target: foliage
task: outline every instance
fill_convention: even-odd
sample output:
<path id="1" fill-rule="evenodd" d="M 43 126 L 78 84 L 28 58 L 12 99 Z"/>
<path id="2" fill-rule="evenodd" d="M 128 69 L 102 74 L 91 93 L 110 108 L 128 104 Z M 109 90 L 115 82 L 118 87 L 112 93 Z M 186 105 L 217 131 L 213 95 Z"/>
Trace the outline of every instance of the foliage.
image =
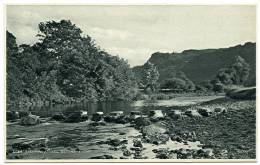
<path id="1" fill-rule="evenodd" d="M 226 68 L 219 70 L 218 74 L 216 75 L 216 79 L 220 81 L 222 83 L 226 85 L 234 84 L 235 85 L 244 85 L 246 82 L 249 76 L 250 66 L 242 57 L 238 56 L 237 56 L 235 60 L 234 64 L 233 64 L 228 68 Z"/>
<path id="2" fill-rule="evenodd" d="M 157 82 L 159 78 L 159 73 L 155 65 L 148 61 L 148 62 L 144 64 L 143 72 L 142 77 L 142 81 L 146 90 L 150 89 L 152 92 L 156 90 L 157 86 Z"/>
<path id="3" fill-rule="evenodd" d="M 181 72 L 177 72 L 176 77 L 171 78 L 167 79 L 162 83 L 161 88 L 172 89 L 180 91 L 191 91 L 195 90 L 195 86 L 193 82 L 189 79 L 187 77 L 184 73 L 180 71 Z"/>
<path id="4" fill-rule="evenodd" d="M 137 93 L 134 76 L 127 61 L 123 60 L 116 56 L 112 56 L 98 47 L 90 36 L 83 36 L 82 31 L 68 20 L 62 20 L 58 22 L 54 21 L 42 22 L 39 25 L 39 41 L 32 46 L 23 44 L 18 47 L 15 41 L 15 37 L 11 33 L 7 32 L 7 65 L 8 95 L 10 99 L 17 100 L 15 97 L 22 95 L 34 100 L 45 100 L 59 103 L 70 100 L 83 100 L 92 101 L 115 100 L 131 100 Z"/>

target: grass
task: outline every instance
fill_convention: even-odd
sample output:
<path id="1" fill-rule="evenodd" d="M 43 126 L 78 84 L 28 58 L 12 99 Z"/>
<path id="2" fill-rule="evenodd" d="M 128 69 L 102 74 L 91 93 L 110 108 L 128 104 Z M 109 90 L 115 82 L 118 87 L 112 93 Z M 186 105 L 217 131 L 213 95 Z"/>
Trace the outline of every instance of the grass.
<path id="1" fill-rule="evenodd" d="M 176 121 L 170 120 L 168 126 L 171 133 L 173 133 L 179 130 L 184 131 L 188 131 L 190 132 L 195 131 L 199 140 L 204 144 L 208 145 L 209 147 L 214 149 L 215 154 L 216 158 L 221 159 L 255 159 L 256 157 L 256 111 L 255 101 L 237 101 L 224 99 L 220 100 L 212 101 L 199 106 L 214 107 L 219 106 L 226 107 L 228 111 L 227 113 L 209 117 L 196 119 L 190 118 L 175 120 Z M 220 154 L 222 150 L 227 150 L 228 152 L 225 158 Z"/>

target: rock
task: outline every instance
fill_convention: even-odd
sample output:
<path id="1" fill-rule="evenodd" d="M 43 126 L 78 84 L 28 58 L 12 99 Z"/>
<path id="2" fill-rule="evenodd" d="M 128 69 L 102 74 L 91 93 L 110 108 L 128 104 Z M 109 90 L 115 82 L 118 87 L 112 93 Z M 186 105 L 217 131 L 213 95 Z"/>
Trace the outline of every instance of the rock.
<path id="1" fill-rule="evenodd" d="M 182 117 L 183 116 L 183 112 L 180 110 L 172 110 L 168 113 L 169 117 L 170 117 L 174 119 L 178 119 Z"/>
<path id="2" fill-rule="evenodd" d="M 150 136 L 156 134 L 164 134 L 166 132 L 166 128 L 161 127 L 163 126 L 157 126 L 159 125 L 151 124 L 153 125 L 149 125 L 144 127 L 143 128 L 141 132 L 146 135 Z"/>
<path id="3" fill-rule="evenodd" d="M 123 155 L 126 156 L 131 156 L 132 153 L 128 150 L 124 150 L 126 151 L 123 151 Z"/>
<path id="4" fill-rule="evenodd" d="M 192 109 L 185 111 L 185 113 L 184 114 L 190 117 L 201 117 L 200 113 L 197 112 L 199 111 Z"/>
<path id="5" fill-rule="evenodd" d="M 58 121 L 62 121 L 65 120 L 65 116 L 61 113 L 57 113 L 53 115 L 51 119 L 54 120 Z"/>
<path id="6" fill-rule="evenodd" d="M 138 152 L 141 152 L 143 149 L 139 147 L 131 147 L 130 150 Z"/>
<path id="7" fill-rule="evenodd" d="M 152 125 L 146 126 L 142 128 L 141 132 L 146 141 L 146 142 L 156 144 L 156 145 L 161 144 L 165 144 L 169 139 L 169 135 L 165 134 L 166 130 L 166 129 L 157 125 L 153 124 Z"/>
<path id="8" fill-rule="evenodd" d="M 93 114 L 91 120 L 97 122 L 102 120 L 103 118 L 104 113 L 102 112 L 97 112 Z"/>
<path id="9" fill-rule="evenodd" d="M 19 116 L 20 118 L 30 115 L 28 114 L 32 114 L 30 112 L 26 111 L 19 111 Z"/>
<path id="10" fill-rule="evenodd" d="M 197 155 L 200 157 L 205 158 L 209 158 L 213 156 L 214 156 L 213 149 L 207 148 L 203 149 L 201 149 L 197 151 Z"/>
<path id="11" fill-rule="evenodd" d="M 125 132 L 119 132 L 119 135 L 125 135 L 127 133 Z"/>
<path id="12" fill-rule="evenodd" d="M 69 114 L 66 118 L 64 122 L 73 123 L 81 122 L 81 116 L 82 112 L 80 111 L 75 111 L 77 112 L 73 112 Z"/>
<path id="13" fill-rule="evenodd" d="M 31 125 L 35 125 L 40 123 L 40 119 L 39 116 L 33 115 L 29 114 L 31 115 L 26 116 L 21 118 L 20 123 L 22 125 L 28 126 Z"/>
<path id="14" fill-rule="evenodd" d="M 99 156 L 92 157 L 89 159 L 115 159 L 113 156 L 109 155 L 103 155 Z"/>
<path id="15" fill-rule="evenodd" d="M 106 144 L 117 147 L 118 146 L 123 145 L 121 144 L 126 144 L 129 142 L 127 140 L 123 140 L 121 141 L 118 139 L 109 139 L 104 143 Z"/>
<path id="16" fill-rule="evenodd" d="M 147 118 L 139 117 L 135 119 L 134 124 L 135 124 L 135 128 L 139 129 L 143 127 L 147 126 L 151 124 L 151 121 Z"/>
<path id="17" fill-rule="evenodd" d="M 125 124 L 130 122 L 130 119 L 129 118 L 125 116 L 122 116 L 115 120 L 115 123 L 120 124 Z"/>
<path id="18" fill-rule="evenodd" d="M 26 139 L 16 143 L 12 144 L 12 148 L 18 150 L 25 150 L 37 148 L 42 147 L 46 147 L 47 139 L 45 138 L 40 138 L 36 139 Z"/>
<path id="19" fill-rule="evenodd" d="M 141 141 L 139 140 L 134 139 L 133 141 L 133 145 L 134 147 L 138 147 L 142 148 L 143 146 Z"/>
<path id="20" fill-rule="evenodd" d="M 176 135 L 172 135 L 171 138 L 172 141 L 182 142 L 183 140 L 180 136 Z"/>
<path id="21" fill-rule="evenodd" d="M 208 148 L 206 149 L 202 149 L 205 154 L 206 157 L 209 158 L 207 157 L 212 157 L 214 155 L 213 150 L 213 149 Z"/>
<path id="22" fill-rule="evenodd" d="M 149 115 L 151 121 L 158 121 L 164 118 L 164 116 L 161 110 L 150 110 Z"/>
<path id="23" fill-rule="evenodd" d="M 88 116 L 86 111 L 77 111 L 69 113 L 64 121 L 64 122 L 71 123 L 75 123 L 82 122 L 88 120 Z"/>
<path id="24" fill-rule="evenodd" d="M 197 109 L 198 112 L 201 116 L 208 117 L 212 115 L 212 110 L 210 108 L 202 107 Z"/>
<path id="25" fill-rule="evenodd" d="M 81 116 L 81 121 L 85 121 L 88 120 L 88 112 L 86 111 L 82 111 Z"/>
<path id="26" fill-rule="evenodd" d="M 222 113 L 226 113 L 227 111 L 225 107 L 216 107 L 214 110 L 214 112 L 218 114 Z"/>
<path id="27" fill-rule="evenodd" d="M 6 114 L 6 120 L 9 121 L 13 121 L 19 119 L 19 113 L 16 111 L 7 111 Z"/>
<path id="28" fill-rule="evenodd" d="M 159 149 L 152 150 L 154 151 L 152 152 L 156 153 L 156 158 L 163 159 L 177 159 L 177 154 L 170 151 L 168 150 L 170 149 L 161 148 Z"/>
<path id="29" fill-rule="evenodd" d="M 123 118 L 124 117 L 123 112 L 124 111 L 112 111 L 114 112 L 110 112 L 106 117 L 105 115 L 104 120 L 107 122 L 121 122 L 119 120 Z"/>
<path id="30" fill-rule="evenodd" d="M 130 114 L 129 118 L 130 116 L 130 120 L 134 120 L 140 117 L 144 117 L 142 116 L 142 112 L 140 111 L 131 111 Z"/>
<path id="31" fill-rule="evenodd" d="M 228 90 L 226 93 L 226 96 L 233 99 L 249 100 L 253 100 L 256 99 L 256 87 L 250 87 L 246 88 L 241 88 Z"/>

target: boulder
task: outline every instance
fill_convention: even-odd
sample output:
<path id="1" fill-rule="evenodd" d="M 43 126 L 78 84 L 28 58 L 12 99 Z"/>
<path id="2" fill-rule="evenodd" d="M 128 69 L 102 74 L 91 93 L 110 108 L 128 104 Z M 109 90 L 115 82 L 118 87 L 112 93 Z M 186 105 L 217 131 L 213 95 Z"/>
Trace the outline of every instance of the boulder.
<path id="1" fill-rule="evenodd" d="M 41 123 L 40 120 L 39 116 L 33 115 L 31 114 L 27 116 L 21 118 L 20 123 L 21 125 L 25 125 L 29 126 L 30 125 L 35 125 Z"/>
<path id="2" fill-rule="evenodd" d="M 146 126 L 142 128 L 141 132 L 143 136 L 146 141 L 146 142 L 151 143 L 158 145 L 161 144 L 165 144 L 169 139 L 169 135 L 165 134 L 166 133 L 166 129 L 160 126 L 153 124 L 152 125 Z"/>
<path id="3" fill-rule="evenodd" d="M 69 113 L 64 121 L 64 122 L 73 123 L 82 122 L 88 120 L 88 115 L 86 111 L 77 111 Z"/>
<path id="4" fill-rule="evenodd" d="M 131 156 L 132 153 L 128 150 L 127 149 L 123 151 L 123 155 L 126 156 Z"/>
<path id="5" fill-rule="evenodd" d="M 140 111 L 131 111 L 130 114 L 129 118 L 130 116 L 130 120 L 134 120 L 140 117 L 142 117 L 142 112 Z"/>
<path id="6" fill-rule="evenodd" d="M 86 111 L 82 111 L 81 116 L 81 121 L 85 121 L 88 120 L 88 112 Z"/>
<path id="7" fill-rule="evenodd" d="M 12 144 L 12 148 L 18 150 L 25 150 L 37 148 L 42 147 L 46 147 L 47 139 L 45 138 L 38 138 L 36 139 L 26 139 L 22 140 L 19 142 Z"/>
<path id="8" fill-rule="evenodd" d="M 27 111 L 19 111 L 19 117 L 21 118 L 29 115 L 31 113 Z"/>
<path id="9" fill-rule="evenodd" d="M 250 87 L 246 88 L 241 88 L 228 90 L 226 93 L 226 96 L 233 99 L 251 100 L 257 99 L 256 98 L 256 87 Z"/>
<path id="10" fill-rule="evenodd" d="M 169 117 L 170 117 L 174 119 L 178 119 L 182 117 L 183 115 L 183 111 L 179 110 L 172 110 L 168 113 Z"/>
<path id="11" fill-rule="evenodd" d="M 139 140 L 134 139 L 133 141 L 133 145 L 134 147 L 138 147 L 142 148 L 143 146 L 141 141 Z"/>
<path id="12" fill-rule="evenodd" d="M 65 116 L 61 113 L 58 113 L 54 114 L 51 118 L 52 120 L 61 121 L 65 120 Z"/>
<path id="13" fill-rule="evenodd" d="M 118 139 L 106 139 L 108 140 L 103 143 L 106 144 L 116 147 L 117 147 L 124 144 L 127 144 L 129 142 L 126 140 L 122 140 L 122 141 Z"/>
<path id="14" fill-rule="evenodd" d="M 156 153 L 156 158 L 163 159 L 177 159 L 177 154 L 170 151 L 168 150 L 170 149 L 161 148 L 159 149 L 154 149 L 153 152 Z"/>
<path id="15" fill-rule="evenodd" d="M 213 113 L 212 109 L 205 107 L 201 107 L 197 109 L 198 113 L 202 116 L 207 117 L 211 116 Z"/>
<path id="16" fill-rule="evenodd" d="M 161 110 L 151 110 L 149 113 L 150 120 L 153 121 L 157 121 L 164 118 L 164 116 Z"/>
<path id="17" fill-rule="evenodd" d="M 216 107 L 214 110 L 214 112 L 218 114 L 222 113 L 226 113 L 227 111 L 228 110 L 224 107 Z"/>
<path id="18" fill-rule="evenodd" d="M 80 111 L 75 111 L 77 112 L 73 112 L 69 114 L 68 115 L 65 120 L 64 122 L 71 123 L 75 123 L 83 121 L 81 120 L 81 116 L 82 112 Z"/>
<path id="19" fill-rule="evenodd" d="M 134 120 L 135 128 L 139 129 L 143 127 L 147 126 L 151 124 L 151 121 L 147 118 L 139 117 Z"/>
<path id="20" fill-rule="evenodd" d="M 199 111 L 192 109 L 188 109 L 190 110 L 186 110 L 184 114 L 187 116 L 192 117 L 196 117 L 194 118 L 198 117 L 201 117 L 200 113 L 197 112 Z"/>
<path id="21" fill-rule="evenodd" d="M 102 112 L 97 112 L 93 114 L 91 120 L 97 122 L 102 120 L 103 118 L 104 113 Z"/>
<path id="22" fill-rule="evenodd" d="M 19 119 L 19 113 L 16 111 L 7 111 L 6 114 L 6 120 L 9 121 L 14 121 L 18 119 Z"/>

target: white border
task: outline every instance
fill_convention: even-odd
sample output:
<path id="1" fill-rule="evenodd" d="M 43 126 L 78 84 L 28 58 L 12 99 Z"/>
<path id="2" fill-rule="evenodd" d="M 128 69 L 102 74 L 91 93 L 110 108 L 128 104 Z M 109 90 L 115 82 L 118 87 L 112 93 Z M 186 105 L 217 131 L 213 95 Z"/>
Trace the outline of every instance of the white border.
<path id="1" fill-rule="evenodd" d="M 82 4 L 89 5 L 125 5 L 171 5 L 175 4 L 178 5 L 257 5 L 257 30 L 259 27 L 259 14 L 260 16 L 259 7 L 259 0 L 219 0 L 215 1 L 211 0 L 36 0 L 0 0 L 1 4 L 0 9 L 1 7 L 0 25 L 4 25 L 5 25 L 4 21 L 4 4 L 12 5 L 13 4 L 22 4 L 26 5 L 33 4 L 40 5 L 38 4 L 45 5 L 61 5 L 59 4 L 66 5 L 84 5 Z M 4 26 L 0 26 L 1 31 L 0 36 L 1 40 L 0 44 L 1 52 L 1 56 L 2 60 L 0 60 L 0 64 L 1 68 L 0 73 L 1 78 L 0 79 L 0 94 L 1 103 L 0 106 L 2 111 L 2 115 L 0 115 L 0 121 L 3 125 L 3 129 L 0 129 L 0 134 L 2 145 L 1 143 L 0 150 L 0 157 L 1 159 L 0 164 L 4 163 L 5 148 L 1 146 L 4 146 L 4 141 L 5 129 L 4 123 L 5 101 L 5 61 L 4 46 L 5 40 L 4 38 L 5 30 Z M 257 97 L 257 126 L 259 125 L 259 115 L 258 111 L 259 97 Z M 258 43 L 257 46 L 257 64 L 259 63 L 259 54 Z M 259 143 L 257 143 L 257 161 L 259 158 Z M 187 164 L 187 162 L 191 162 L 191 160 L 180 160 L 183 164 Z M 259 32 L 257 32 L 257 44 L 259 41 Z M 79 160 L 65 160 L 65 162 L 69 162 L 73 161 L 74 162 Z M 162 160 L 151 160 L 154 162 L 162 162 Z M 257 74 L 260 67 L 256 65 Z M 257 86 L 259 86 L 259 80 L 257 75 Z M 200 162 L 208 162 L 208 160 L 200 160 Z M 132 162 L 136 162 L 141 160 L 129 160 Z M 216 161 L 221 162 L 221 160 L 210 160 L 211 162 Z M 258 138 L 259 129 L 257 127 L 257 138 Z M 259 90 L 257 90 L 257 96 L 259 96 Z M 44 163 L 32 163 L 35 164 L 46 164 Z M 31 164 L 29 163 L 21 163 L 24 164 Z M 67 163 L 70 164 L 77 164 L 75 163 Z M 210 164 L 209 162 L 204 164 Z M 228 164 L 234 164 L 233 162 Z M 62 164 L 60 163 L 54 163 L 57 164 Z M 248 163 L 242 163 L 245 164 L 250 164 Z M 13 164 L 12 162 L 8 164 Z M 198 164 L 197 162 L 193 164 Z M 181 163 L 176 163 L 179 164 Z"/>

